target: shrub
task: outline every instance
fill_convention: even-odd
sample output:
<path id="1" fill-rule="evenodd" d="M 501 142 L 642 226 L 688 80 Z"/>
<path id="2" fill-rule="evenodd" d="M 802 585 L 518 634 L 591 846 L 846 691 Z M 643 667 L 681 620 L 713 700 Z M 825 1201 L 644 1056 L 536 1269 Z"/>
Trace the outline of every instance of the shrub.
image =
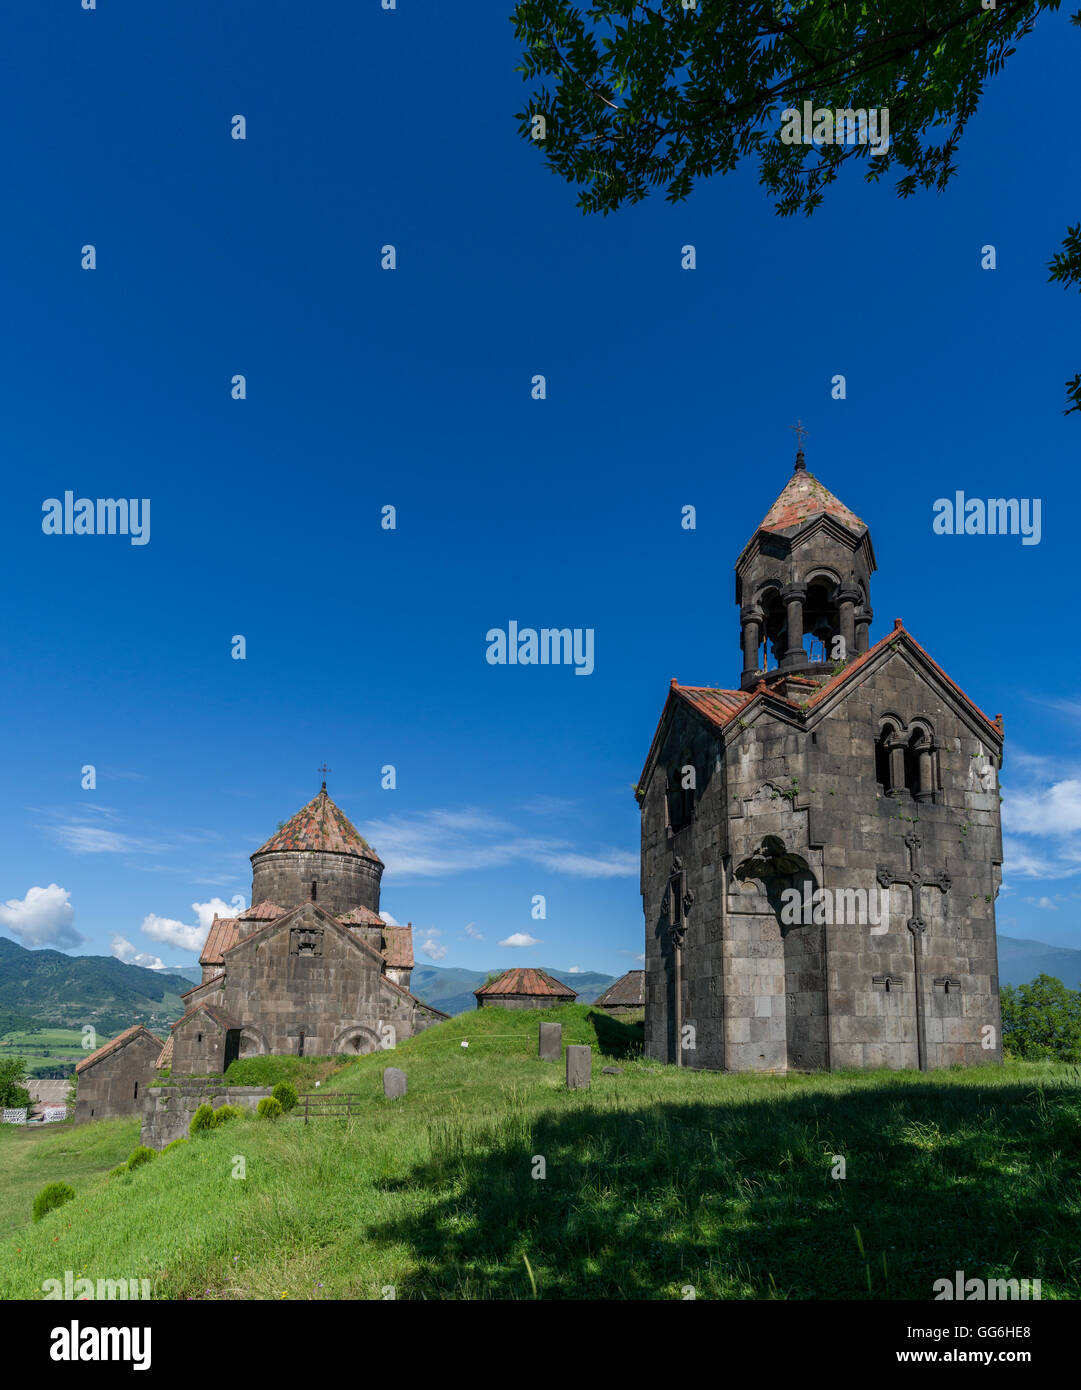
<path id="1" fill-rule="evenodd" d="M 107 1176 L 111 1178 L 122 1174 L 126 1174 L 129 1170 L 126 1163 L 121 1163 L 121 1164 L 108 1171 Z"/>
<path id="2" fill-rule="evenodd" d="M 213 1129 L 217 1122 L 214 1117 L 214 1109 L 204 1101 L 203 1103 L 191 1118 L 191 1123 L 188 1127 L 188 1134 L 196 1134 L 205 1129 Z"/>
<path id="3" fill-rule="evenodd" d="M 262 1119 L 274 1120 L 280 1117 L 284 1112 L 281 1102 L 273 1096 L 261 1098 L 257 1106 L 257 1115 Z"/>
<path id="4" fill-rule="evenodd" d="M 50 1211 L 63 1205 L 75 1197 L 75 1191 L 70 1185 L 62 1181 L 58 1181 L 46 1185 L 38 1194 L 33 1203 L 32 1220 L 37 1223 Z"/>
<path id="5" fill-rule="evenodd" d="M 242 1108 L 232 1104 L 226 1103 L 219 1107 L 214 1113 L 214 1123 L 215 1127 L 232 1120 L 240 1119 L 244 1118 L 244 1112 Z"/>
<path id="6" fill-rule="evenodd" d="M 139 1145 L 132 1153 L 127 1161 L 127 1166 L 130 1171 L 154 1159 L 157 1155 L 155 1150 L 147 1146 Z"/>
<path id="7" fill-rule="evenodd" d="M 294 1084 L 289 1081 L 280 1081 L 273 1088 L 272 1097 L 278 1100 L 284 1111 L 290 1111 L 298 1104 L 298 1092 Z"/>
<path id="8" fill-rule="evenodd" d="M 189 1142 L 186 1138 L 181 1137 L 172 1141 L 163 1148 L 162 1153 L 165 1153 Z"/>

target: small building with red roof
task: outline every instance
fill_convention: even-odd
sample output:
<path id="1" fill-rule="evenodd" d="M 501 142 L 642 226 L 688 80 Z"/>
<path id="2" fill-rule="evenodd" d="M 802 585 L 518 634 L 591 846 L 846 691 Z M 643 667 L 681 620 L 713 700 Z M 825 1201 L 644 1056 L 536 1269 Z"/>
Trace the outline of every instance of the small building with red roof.
<path id="1" fill-rule="evenodd" d="M 514 1009 L 548 1008 L 573 1002 L 578 997 L 576 992 L 545 971 L 534 968 L 512 968 L 474 991 L 478 1008 L 491 1007 Z"/>

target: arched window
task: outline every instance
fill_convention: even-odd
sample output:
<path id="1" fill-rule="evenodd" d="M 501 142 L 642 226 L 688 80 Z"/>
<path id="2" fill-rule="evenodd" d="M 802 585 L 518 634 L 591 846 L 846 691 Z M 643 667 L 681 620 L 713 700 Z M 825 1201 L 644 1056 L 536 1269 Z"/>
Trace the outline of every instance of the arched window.
<path id="1" fill-rule="evenodd" d="M 885 794 L 893 789 L 892 784 L 891 761 L 889 743 L 894 737 L 897 731 L 891 723 L 885 723 L 875 744 L 875 764 L 876 782 Z"/>
<path id="2" fill-rule="evenodd" d="M 779 666 L 787 648 L 787 609 L 781 599 L 779 590 L 772 588 L 763 593 L 760 602 L 763 612 L 760 670 L 774 669 Z"/>
<path id="3" fill-rule="evenodd" d="M 684 781 L 693 779 L 685 777 L 684 768 L 693 768 L 691 748 L 685 748 L 681 754 L 678 762 L 669 770 L 667 782 L 667 804 L 669 829 L 674 832 L 683 828 L 692 821 L 694 810 L 695 790 L 693 786 L 683 786 Z"/>
<path id="4" fill-rule="evenodd" d="M 839 632 L 839 609 L 834 595 L 838 585 L 825 577 L 820 577 L 809 582 L 804 606 L 804 647 L 809 661 L 813 663 L 824 663 L 833 659 L 832 650 L 833 639 Z"/>

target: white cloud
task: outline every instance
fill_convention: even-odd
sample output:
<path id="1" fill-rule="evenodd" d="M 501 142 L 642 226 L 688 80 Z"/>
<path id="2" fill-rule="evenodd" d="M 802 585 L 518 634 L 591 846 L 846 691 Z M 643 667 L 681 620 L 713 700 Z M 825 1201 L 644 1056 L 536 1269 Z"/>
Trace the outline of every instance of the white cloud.
<path id="1" fill-rule="evenodd" d="M 476 940 L 483 940 L 484 938 L 482 934 L 477 930 L 475 924 L 471 922 L 467 924 L 464 928 L 466 935 Z"/>
<path id="2" fill-rule="evenodd" d="M 504 940 L 498 943 L 500 947 L 509 947 L 513 948 L 530 947 L 535 945 L 542 944 L 539 940 L 532 937 L 525 933 L 514 933 Z"/>
<path id="3" fill-rule="evenodd" d="M 1052 784 L 1050 788 L 1042 788 L 1012 793 L 1003 801 L 1003 822 L 1010 832 L 1016 834 L 1032 834 L 1064 837 L 1081 830 L 1081 780 L 1069 779 Z"/>
<path id="4" fill-rule="evenodd" d="M 581 973 L 585 973 L 582 967 L 574 966 L 568 969 L 566 973 L 576 974 Z"/>
<path id="5" fill-rule="evenodd" d="M 188 925 L 176 919 L 165 918 L 154 914 L 147 914 L 141 925 L 141 931 L 151 939 L 177 948 L 187 952 L 198 954 L 201 950 L 206 938 L 207 932 L 200 924 Z"/>
<path id="6" fill-rule="evenodd" d="M 84 939 L 73 927 L 74 910 L 70 902 L 70 892 L 54 883 L 46 887 L 32 886 L 22 900 L 12 899 L 0 905 L 0 925 L 4 926 L 26 946 L 51 946 L 62 947 L 80 945 Z"/>
<path id="7" fill-rule="evenodd" d="M 447 956 L 448 948 L 444 945 L 440 945 L 434 938 L 440 933 L 434 932 L 426 934 L 425 938 L 421 945 L 421 952 L 429 959 L 435 961 L 442 960 Z"/>
<path id="8" fill-rule="evenodd" d="M 233 918 L 247 906 L 242 895 L 236 895 L 232 903 L 227 904 L 219 897 L 214 897 L 205 903 L 193 902 L 192 907 L 197 916 L 200 927 L 207 933 L 215 915 L 224 918 Z"/>
<path id="9" fill-rule="evenodd" d="M 159 957 L 138 951 L 132 943 L 118 934 L 111 937 L 111 949 L 113 956 L 124 963 L 131 964 L 154 970 L 164 969 L 164 962 Z"/>
<path id="10" fill-rule="evenodd" d="M 366 839 L 377 848 L 390 878 L 441 877 L 460 872 L 500 867 L 513 863 L 531 862 L 557 873 L 590 878 L 635 877 L 639 872 L 638 854 L 614 848 L 593 854 L 581 852 L 572 842 L 519 835 L 514 827 L 495 817 L 468 808 L 460 811 L 432 811 L 412 817 L 396 817 L 366 823 L 360 828 Z"/>
<path id="11" fill-rule="evenodd" d="M 242 895 L 236 895 L 233 902 L 229 904 L 219 897 L 214 897 L 206 902 L 193 902 L 192 908 L 197 920 L 193 925 L 151 913 L 146 916 L 141 925 L 141 931 L 151 939 L 196 954 L 200 953 L 215 915 L 225 918 L 233 918 L 247 906 Z"/>
<path id="12" fill-rule="evenodd" d="M 1035 904 L 1038 909 L 1057 911 L 1057 906 L 1047 896 L 1042 896 Z"/>
<path id="13" fill-rule="evenodd" d="M 400 925 L 395 917 L 384 909 L 380 909 L 379 915 L 384 923 L 388 925 Z"/>

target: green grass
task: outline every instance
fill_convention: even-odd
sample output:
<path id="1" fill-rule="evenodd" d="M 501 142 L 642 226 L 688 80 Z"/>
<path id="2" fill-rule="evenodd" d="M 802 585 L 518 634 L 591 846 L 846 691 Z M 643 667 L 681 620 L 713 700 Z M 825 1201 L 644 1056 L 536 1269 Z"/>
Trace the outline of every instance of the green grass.
<path id="1" fill-rule="evenodd" d="M 35 1127 L 0 1125 L 0 1188 L 4 1192 L 0 1206 L 0 1249 L 8 1250 L 3 1238 L 29 1223 L 33 1199 L 46 1183 L 57 1180 L 69 1181 L 79 1195 L 101 1185 L 104 1173 L 129 1155 L 138 1142 L 139 1119 L 100 1121 L 89 1126 L 74 1126 L 71 1122 Z"/>
<path id="2" fill-rule="evenodd" d="M 1078 1069 L 1038 1064 L 935 1073 L 844 1073 L 815 1077 L 728 1076 L 662 1067 L 637 1057 L 641 1029 L 571 1005 L 542 1015 L 486 1010 L 461 1016 L 386 1053 L 356 1059 L 322 1088 L 355 1093 L 366 1103 L 359 1120 L 237 1120 L 118 1178 L 91 1172 L 89 1147 L 102 1170 L 126 1157 L 137 1141 L 133 1126 L 122 1144 L 113 1121 L 66 1131 L 68 1166 L 55 1148 L 30 1185 L 22 1211 L 46 1180 L 66 1178 L 78 1194 L 67 1206 L 0 1240 L 0 1297 L 38 1297 L 46 1277 L 146 1277 L 163 1298 L 382 1298 L 391 1286 L 397 1298 L 532 1298 L 587 1298 L 679 1298 L 689 1284 L 701 1298 L 930 1299 L 934 1279 L 954 1276 L 1040 1278 L 1043 1299 L 1081 1297 L 1081 1101 Z M 567 1093 L 561 1066 L 536 1060 L 536 1024 L 544 1016 L 564 1022 L 564 1040 L 599 1044 L 590 1092 Z M 389 1062 L 408 1071 L 409 1094 L 395 1103 L 382 1096 L 381 1072 Z M 12 1142 L 0 1143 L 0 1180 L 6 1188 Z M 845 1156 L 847 1177 L 831 1178 L 835 1155 Z M 615 1077 L 600 1072 L 609 1059 L 624 1070 Z M 545 1159 L 546 1177 L 533 1178 L 536 1156 Z"/>

